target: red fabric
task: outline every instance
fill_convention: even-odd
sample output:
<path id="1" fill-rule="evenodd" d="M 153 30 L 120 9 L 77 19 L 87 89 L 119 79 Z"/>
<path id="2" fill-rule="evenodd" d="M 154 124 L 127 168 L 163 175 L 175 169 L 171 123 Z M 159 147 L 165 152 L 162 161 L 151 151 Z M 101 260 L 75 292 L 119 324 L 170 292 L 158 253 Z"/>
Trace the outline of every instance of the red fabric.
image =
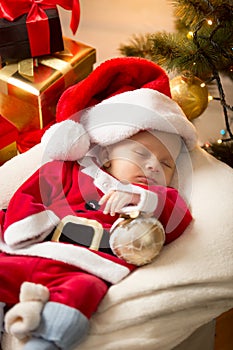
<path id="1" fill-rule="evenodd" d="M 27 217 L 31 216 L 33 221 L 34 214 L 49 210 L 56 214 L 60 219 L 68 215 L 75 215 L 96 220 L 102 224 L 104 228 L 109 229 L 118 217 L 118 215 L 112 216 L 103 214 L 102 210 L 89 210 L 85 207 L 86 202 L 94 200 L 98 202 L 103 193 L 94 186 L 92 178 L 81 172 L 77 162 L 69 162 L 53 161 L 44 165 L 33 175 L 24 184 L 14 195 L 9 205 L 5 219 L 3 230 L 3 235 L 13 224 L 16 228 L 16 223 L 21 223 L 20 229 L 22 232 L 25 245 L 28 245 L 25 235 L 28 231 L 28 239 L 33 239 L 27 222 L 23 231 L 23 220 Z M 177 190 L 172 188 L 167 188 L 163 186 L 152 186 L 148 189 L 158 194 L 158 207 L 155 212 L 155 216 L 160 220 L 165 230 L 167 244 L 179 237 L 192 220 L 191 215 L 185 203 L 179 195 Z M 38 225 L 38 232 L 34 231 L 34 236 L 43 235 L 40 231 L 42 225 Z M 15 240 L 19 243 L 22 239 L 19 232 Z M 34 225 L 32 220 L 31 225 Z"/>
<path id="2" fill-rule="evenodd" d="M 171 97 L 169 82 L 167 75 L 162 68 L 150 61 L 142 58 L 132 57 L 121 57 L 111 59 L 104 62 L 99 66 L 82 81 L 68 88 L 61 96 L 57 104 L 56 118 L 57 122 L 67 119 L 77 112 L 88 107 L 95 105 L 103 100 L 126 91 L 130 91 L 141 88 L 150 88 L 161 92 L 170 97 Z M 42 130 L 29 132 L 25 134 L 20 135 L 19 144 L 20 152 L 24 152 L 40 141 L 41 138 L 47 127 Z M 78 122 L 77 118 L 74 119 Z"/>
<path id="3" fill-rule="evenodd" d="M 33 221 L 36 213 L 51 210 L 61 218 L 68 214 L 94 219 L 102 223 L 104 227 L 109 228 L 118 216 L 103 215 L 101 208 L 97 210 L 88 210 L 84 204 L 90 200 L 98 201 L 102 193 L 93 185 L 93 179 L 81 172 L 77 162 L 64 162 L 54 161 L 44 165 L 27 180 L 18 190 L 13 197 L 6 212 L 0 211 L 0 217 L 3 234 L 9 229 L 19 236 L 23 235 L 24 243 L 28 245 L 27 236 L 33 228 L 35 236 L 41 235 L 41 222 Z M 40 283 L 48 288 L 50 293 L 50 301 L 61 303 L 76 308 L 89 318 L 96 310 L 100 302 L 106 293 L 110 284 L 93 275 L 100 269 L 98 265 L 93 266 L 93 272 L 89 273 L 82 270 L 78 267 L 60 259 L 45 258 L 28 256 L 17 256 L 17 249 L 10 254 L 0 253 L 1 268 L 0 273 L 0 287 L 1 301 L 6 303 L 8 307 L 18 302 L 20 286 L 25 281 Z M 180 236 L 192 219 L 189 211 L 175 189 L 158 186 L 151 186 L 150 190 L 158 194 L 159 206 L 155 213 L 166 229 L 166 244 Z M 97 251 L 91 251 L 94 255 L 98 255 L 111 262 L 122 265 L 131 271 L 135 269 L 134 265 L 127 263 L 123 260 L 111 255 Z M 53 252 L 57 245 L 62 245 L 62 251 L 66 250 L 66 243 L 51 242 Z M 172 231 L 168 233 L 169 222 L 172 217 Z M 28 217 L 33 219 L 29 224 L 23 220 Z M 80 261 L 79 254 L 75 254 L 75 258 Z M 80 248 L 88 252 L 88 248 Z M 26 254 L 31 255 L 28 249 Z M 44 243 L 38 243 L 40 247 Z"/>
<path id="4" fill-rule="evenodd" d="M 50 296 L 49 301 L 63 304 L 77 309 L 81 312 L 89 319 L 95 311 L 108 289 L 108 284 L 95 276 L 87 273 L 74 266 L 66 264 L 62 262 L 34 257 L 12 256 L 2 253 L 0 257 L 1 264 L 0 277 L 1 282 L 0 287 L 1 302 L 6 303 L 8 308 L 19 302 L 19 295 L 21 284 L 26 281 L 46 286 L 49 290 Z"/>
<path id="5" fill-rule="evenodd" d="M 28 131 L 24 132 L 20 132 L 17 141 L 17 147 L 20 153 L 24 153 L 37 144 L 41 141 L 41 138 L 46 130 L 52 125 L 52 122 L 42 129 L 35 129 Z"/>
<path id="6" fill-rule="evenodd" d="M 0 18 L 4 18 L 8 20 L 8 21 L 12 21 L 24 14 L 28 13 L 26 21 L 30 45 L 31 52 L 33 57 L 48 54 L 50 53 L 50 32 L 49 27 L 48 18 L 44 10 L 51 8 L 55 8 L 57 4 L 68 10 L 72 10 L 72 17 L 70 25 L 74 35 L 78 27 L 80 16 L 80 6 L 78 0 L 11 0 L 13 1 L 6 0 L 2 0 L 0 7 Z"/>
<path id="7" fill-rule="evenodd" d="M 77 112 L 81 110 L 96 104 L 114 95 L 141 88 L 151 88 L 171 97 L 169 82 L 167 75 L 164 70 L 154 63 L 146 59 L 134 57 L 121 57 L 119 58 L 114 58 L 106 61 L 99 66 L 86 78 L 80 82 L 66 90 L 61 96 L 58 102 L 56 117 L 58 122 L 67 119 Z"/>

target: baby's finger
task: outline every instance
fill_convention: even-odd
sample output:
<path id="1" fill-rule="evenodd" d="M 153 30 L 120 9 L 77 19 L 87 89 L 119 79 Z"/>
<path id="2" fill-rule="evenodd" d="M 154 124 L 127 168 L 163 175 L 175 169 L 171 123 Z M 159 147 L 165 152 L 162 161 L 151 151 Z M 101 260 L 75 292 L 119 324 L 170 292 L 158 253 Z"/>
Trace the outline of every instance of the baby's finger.
<path id="1" fill-rule="evenodd" d="M 111 206 L 110 211 L 111 215 L 115 215 L 115 214 L 120 212 L 120 210 L 124 207 L 125 203 L 125 200 L 123 196 L 123 198 L 119 196 L 118 197 L 111 201 Z"/>
<path id="2" fill-rule="evenodd" d="M 115 214 L 115 208 L 119 200 L 119 193 L 115 192 L 113 192 L 107 201 L 103 212 L 106 214 L 109 214 L 109 212 L 111 216 L 114 216 Z"/>
<path id="3" fill-rule="evenodd" d="M 110 197 L 111 197 L 114 192 L 112 189 L 111 191 L 103 195 L 100 199 L 98 203 L 100 204 L 98 205 L 102 205 L 107 201 L 108 201 Z"/>

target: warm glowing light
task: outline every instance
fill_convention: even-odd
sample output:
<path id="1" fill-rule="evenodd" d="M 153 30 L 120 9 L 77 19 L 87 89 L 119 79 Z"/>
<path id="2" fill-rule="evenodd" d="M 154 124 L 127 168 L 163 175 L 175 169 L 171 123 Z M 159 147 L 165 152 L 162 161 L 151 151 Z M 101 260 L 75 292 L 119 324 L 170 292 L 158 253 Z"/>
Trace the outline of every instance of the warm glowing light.
<path id="1" fill-rule="evenodd" d="M 209 102 L 213 100 L 213 96 L 209 95 L 208 98 L 208 100 Z"/>
<path id="2" fill-rule="evenodd" d="M 205 87 L 206 86 L 204 82 L 200 84 L 201 87 Z"/>
<path id="3" fill-rule="evenodd" d="M 8 82 L 14 86 L 16 86 L 20 89 L 28 92 L 34 95 L 38 96 L 40 95 L 40 91 L 36 88 L 31 85 L 20 80 L 13 77 L 10 77 L 8 81 Z"/>
<path id="4" fill-rule="evenodd" d="M 207 20 L 208 25 L 212 25 L 213 24 L 212 20 L 208 19 L 210 20 Z"/>
<path id="5" fill-rule="evenodd" d="M 189 31 L 187 35 L 188 40 L 189 39 L 192 39 L 193 37 L 193 32 L 191 31 Z"/>
<path id="6" fill-rule="evenodd" d="M 220 140 L 219 138 L 217 141 L 218 144 L 221 144 L 222 142 L 221 138 Z"/>

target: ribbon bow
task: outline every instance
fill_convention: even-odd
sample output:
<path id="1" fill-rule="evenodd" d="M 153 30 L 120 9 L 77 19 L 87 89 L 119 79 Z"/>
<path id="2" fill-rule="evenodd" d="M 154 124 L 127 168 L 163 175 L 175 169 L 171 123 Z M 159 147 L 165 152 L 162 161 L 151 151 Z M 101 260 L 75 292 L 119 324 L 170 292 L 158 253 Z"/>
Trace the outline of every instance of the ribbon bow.
<path id="1" fill-rule="evenodd" d="M 32 56 L 38 56 L 42 54 L 50 54 L 50 32 L 49 27 L 48 18 L 44 10 L 54 8 L 58 5 L 62 7 L 67 10 L 72 10 L 72 14 L 71 18 L 70 27 L 74 35 L 79 25 L 80 15 L 80 9 L 79 0 L 1 0 L 0 7 L 0 18 L 4 18 L 9 21 L 13 21 L 22 15 L 27 14 L 26 24 L 28 32 L 29 40 Z"/>

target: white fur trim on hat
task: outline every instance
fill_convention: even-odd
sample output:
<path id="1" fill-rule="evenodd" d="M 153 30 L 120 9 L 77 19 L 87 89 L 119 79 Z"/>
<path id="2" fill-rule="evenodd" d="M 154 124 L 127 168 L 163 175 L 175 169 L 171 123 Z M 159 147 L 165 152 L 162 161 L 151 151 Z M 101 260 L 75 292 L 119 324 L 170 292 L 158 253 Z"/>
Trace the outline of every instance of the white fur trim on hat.
<path id="1" fill-rule="evenodd" d="M 189 150 L 193 149 L 196 145 L 197 141 L 197 137 L 196 130 L 175 101 L 158 91 L 146 88 L 141 88 L 136 90 L 124 92 L 107 99 L 87 110 L 81 118 L 81 122 L 89 134 L 92 142 L 103 146 L 110 145 L 132 136 L 142 130 L 157 130 L 177 134 L 181 136 Z"/>
<path id="2" fill-rule="evenodd" d="M 46 157 L 47 155 L 50 159 L 57 160 L 63 160 L 74 161 L 82 158 L 86 154 L 89 149 L 90 145 L 90 141 L 89 136 L 81 124 L 76 122 L 72 120 L 66 120 L 59 123 L 54 124 L 47 130 L 43 136 L 41 141 L 45 148 Z"/>

